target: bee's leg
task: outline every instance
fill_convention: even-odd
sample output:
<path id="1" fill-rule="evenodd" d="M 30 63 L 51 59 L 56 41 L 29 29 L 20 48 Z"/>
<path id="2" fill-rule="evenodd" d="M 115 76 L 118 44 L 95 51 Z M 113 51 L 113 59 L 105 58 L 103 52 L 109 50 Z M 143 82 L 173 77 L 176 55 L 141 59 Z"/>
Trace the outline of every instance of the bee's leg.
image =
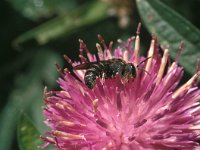
<path id="1" fill-rule="evenodd" d="M 125 64 L 123 67 L 122 65 L 119 69 L 119 74 L 121 78 L 121 81 L 123 84 L 127 82 L 129 78 L 128 75 L 125 70 L 126 66 Z"/>
<path id="2" fill-rule="evenodd" d="M 85 81 L 86 86 L 90 89 L 91 89 L 95 86 L 95 82 L 97 75 L 95 72 L 96 71 L 87 70 L 89 71 L 86 71 L 84 79 Z"/>
<path id="3" fill-rule="evenodd" d="M 95 76 L 85 76 L 85 78 L 84 78 L 86 86 L 90 89 L 91 89 L 95 86 L 95 82 L 96 78 Z"/>
<path id="4" fill-rule="evenodd" d="M 106 77 L 107 79 L 106 75 L 107 74 L 103 72 L 101 75 L 101 76 L 102 81 L 101 79 L 103 85 L 105 82 Z"/>
<path id="5" fill-rule="evenodd" d="M 101 78 L 104 79 L 106 78 L 106 75 L 103 71 Z"/>

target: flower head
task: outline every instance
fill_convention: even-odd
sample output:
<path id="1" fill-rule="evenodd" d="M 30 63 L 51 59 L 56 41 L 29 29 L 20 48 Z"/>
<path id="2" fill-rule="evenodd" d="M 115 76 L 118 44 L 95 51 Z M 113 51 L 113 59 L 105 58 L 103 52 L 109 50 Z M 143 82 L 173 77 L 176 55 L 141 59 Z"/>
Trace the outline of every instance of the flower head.
<path id="1" fill-rule="evenodd" d="M 198 141 L 200 137 L 200 105 L 198 101 L 200 97 L 200 91 L 196 85 L 196 80 L 199 73 L 195 73 L 191 79 L 183 85 L 179 86 L 183 73 L 183 68 L 178 66 L 178 56 L 175 62 L 171 63 L 167 63 L 169 59 L 168 49 L 164 49 L 163 57 L 159 54 L 158 44 L 154 35 L 152 38 L 147 58 L 140 56 L 140 45 L 139 28 L 136 37 L 131 37 L 125 42 L 118 40 L 120 46 L 115 49 L 112 56 L 112 42 L 107 46 L 101 36 L 98 36 L 103 47 L 96 43 L 98 54 L 98 58 L 91 54 L 88 50 L 84 42 L 80 39 L 80 56 L 81 62 L 72 62 L 66 55 L 65 58 L 72 66 L 76 66 L 81 63 L 84 64 L 89 62 L 106 61 L 115 58 L 134 64 L 136 71 L 135 78 L 120 77 L 119 72 L 114 76 L 107 78 L 103 76 L 95 76 L 94 87 L 91 89 L 86 86 L 84 82 L 84 77 L 86 70 L 74 70 L 76 78 L 65 68 L 63 72 L 58 66 L 58 69 L 62 76 L 57 80 L 62 90 L 58 91 L 49 91 L 45 90 L 44 99 L 46 103 L 44 110 L 45 122 L 52 130 L 46 133 L 47 136 L 41 138 L 46 142 L 45 146 L 49 144 L 54 144 L 57 149 L 82 150 L 151 150 L 159 149 L 170 150 L 174 149 L 179 150 L 200 149 Z M 87 58 L 82 55 L 86 52 Z M 181 52 L 182 45 L 179 50 Z M 133 40 L 135 43 L 133 47 Z M 81 83 L 78 78 L 82 81 Z"/>

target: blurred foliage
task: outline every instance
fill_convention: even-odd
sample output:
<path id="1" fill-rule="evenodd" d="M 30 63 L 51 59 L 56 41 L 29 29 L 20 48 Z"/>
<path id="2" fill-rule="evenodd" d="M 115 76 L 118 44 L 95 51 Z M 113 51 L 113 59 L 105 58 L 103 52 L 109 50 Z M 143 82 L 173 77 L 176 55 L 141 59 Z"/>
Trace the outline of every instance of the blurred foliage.
<path id="1" fill-rule="evenodd" d="M 43 88 L 47 85 L 49 89 L 55 89 L 59 87 L 55 84 L 59 74 L 56 70 L 53 64 L 57 63 L 61 66 L 70 66 L 61 59 L 62 54 L 66 54 L 74 60 L 78 60 L 79 38 L 83 39 L 92 53 L 96 53 L 95 43 L 99 42 L 96 37 L 99 33 L 103 35 L 107 44 L 111 39 L 115 42 L 118 38 L 125 39 L 135 33 L 138 22 L 142 20 L 142 24 L 150 31 L 156 31 L 160 43 L 171 45 L 169 50 L 174 58 L 178 50 L 178 42 L 183 39 L 186 43 L 186 47 L 183 52 L 183 60 L 179 63 L 187 68 L 186 79 L 195 69 L 195 62 L 199 56 L 199 36 L 200 22 L 198 14 L 200 13 L 200 0 L 195 0 L 191 1 L 185 0 L 138 0 L 135 2 L 131 1 L 130 6 L 126 0 L 126 5 L 122 4 L 123 9 L 120 8 L 122 1 L 116 0 L 101 0 L 95 1 L 71 0 L 2 0 L 0 3 L 0 16 L 2 19 L 0 26 L 0 46 L 1 50 L 0 61 L 0 67 L 1 71 L 0 78 L 1 87 L 0 102 L 0 141 L 1 139 L 0 149 L 4 150 L 17 149 L 26 149 L 35 142 L 29 143 L 37 136 L 47 130 L 43 122 L 42 110 L 43 102 L 42 98 L 43 92 Z M 144 52 L 149 46 L 151 35 L 143 26 L 141 33 L 141 46 Z M 126 26 L 122 28 L 118 23 L 122 20 L 123 22 L 123 18 L 130 20 Z M 20 117 L 21 110 L 27 114 L 35 125 L 35 128 L 25 116 Z M 128 16 L 121 15 L 119 10 L 123 10 L 127 8 Z M 20 146 L 17 145 L 17 123 L 19 119 L 18 130 L 18 139 Z M 153 15 L 154 20 L 148 20 L 149 15 Z M 113 13 L 113 8 L 117 8 L 117 12 Z M 26 130 L 19 130 L 26 126 Z"/>
<path id="2" fill-rule="evenodd" d="M 89 25 L 96 22 L 106 18 L 107 15 L 106 10 L 107 8 L 105 4 L 101 2 L 97 1 L 93 3 L 84 4 L 84 6 L 81 6 L 77 8 L 63 16 L 59 16 L 31 30 L 20 36 L 15 40 L 15 44 L 19 44 L 20 43 L 25 42 L 30 39 L 35 38 L 40 45 L 44 44 L 52 40 L 62 36 L 70 33 L 74 30 L 86 25 Z"/>
<path id="3" fill-rule="evenodd" d="M 31 121 L 25 114 L 21 114 L 18 124 L 17 135 L 18 133 L 18 141 L 20 150 L 36 150 L 40 149 L 39 146 L 40 145 L 42 144 L 40 138 L 40 134 L 36 127 L 35 127 Z"/>
<path id="4" fill-rule="evenodd" d="M 64 14 L 69 12 L 73 10 L 77 5 L 76 1 L 62 0 L 18 0 L 16 1 L 10 0 L 7 1 L 12 4 L 15 9 L 21 13 L 26 17 L 29 19 L 37 21 L 38 20 L 42 18 L 47 18 L 55 15 L 56 14 Z"/>

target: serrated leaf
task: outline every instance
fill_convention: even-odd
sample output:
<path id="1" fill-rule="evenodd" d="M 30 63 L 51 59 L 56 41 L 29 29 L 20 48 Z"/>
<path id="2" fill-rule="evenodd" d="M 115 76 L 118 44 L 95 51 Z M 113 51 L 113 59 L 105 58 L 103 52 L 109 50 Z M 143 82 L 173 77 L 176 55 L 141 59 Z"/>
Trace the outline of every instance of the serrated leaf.
<path id="1" fill-rule="evenodd" d="M 49 67 L 54 68 L 53 65 L 56 62 L 62 65 L 60 56 L 58 58 L 58 54 L 48 50 L 40 50 L 34 57 L 33 62 L 29 71 L 27 74 L 22 74 L 18 76 L 17 75 L 15 86 L 16 88 L 12 91 L 8 100 L 10 100 L 8 102 L 4 108 L 1 112 L 0 121 L 0 139 L 1 143 L 0 145 L 0 149 L 4 150 L 8 150 L 10 149 L 15 130 L 16 129 L 17 119 L 19 117 L 19 113 L 21 110 L 25 110 L 23 111 L 29 110 L 32 105 L 32 103 L 36 103 L 36 101 L 42 101 L 42 98 L 44 86 L 43 83 L 44 81 L 49 85 L 54 82 L 51 80 L 56 80 L 58 74 L 56 73 L 56 69 L 50 69 L 47 71 L 46 69 L 51 68 Z M 50 78 L 45 78 L 48 76 L 53 76 Z M 40 106 L 38 109 L 42 109 Z"/>
<path id="2" fill-rule="evenodd" d="M 63 15 L 65 16 L 60 16 L 41 25 L 23 34 L 17 38 L 14 42 L 17 45 L 31 39 L 35 39 L 37 40 L 39 44 L 44 44 L 48 42 L 64 35 L 71 34 L 69 33 L 75 32 L 75 30 L 81 27 L 92 24 L 103 19 L 107 17 L 107 7 L 106 3 L 98 1 L 94 1 L 86 4 L 77 8 L 70 13 Z"/>
<path id="3" fill-rule="evenodd" d="M 179 63 L 185 68 L 187 72 L 191 73 L 191 74 L 195 72 L 195 68 L 197 61 L 198 58 L 200 58 L 200 31 L 188 21 L 171 9 L 159 0 L 137 0 L 137 6 L 139 10 L 140 15 L 144 23 L 147 28 L 151 33 L 154 32 L 158 37 L 159 42 L 163 45 L 169 45 L 170 47 L 169 46 L 170 55 L 174 58 L 175 58 L 177 54 L 180 41 L 182 41 L 185 43 L 185 47 L 183 51 L 179 60 Z"/>
<path id="4" fill-rule="evenodd" d="M 37 149 L 39 150 L 39 146 L 41 145 L 40 134 L 36 127 L 35 127 L 30 119 L 24 114 L 22 114 L 19 121 L 18 128 L 18 143 L 20 150 L 37 150 Z"/>

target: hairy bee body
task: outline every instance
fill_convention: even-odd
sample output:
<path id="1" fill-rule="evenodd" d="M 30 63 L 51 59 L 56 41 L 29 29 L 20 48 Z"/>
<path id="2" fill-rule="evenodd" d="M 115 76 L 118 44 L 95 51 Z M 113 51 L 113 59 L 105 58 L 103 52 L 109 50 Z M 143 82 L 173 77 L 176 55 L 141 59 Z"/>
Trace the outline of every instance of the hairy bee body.
<path id="1" fill-rule="evenodd" d="M 115 76 L 119 73 L 120 77 L 125 77 L 128 79 L 132 77 L 133 78 L 135 78 L 136 74 L 136 69 L 134 65 L 130 63 L 126 63 L 126 62 L 120 59 L 110 59 L 108 60 L 96 62 L 85 63 L 74 67 L 74 69 L 78 70 L 81 69 L 87 69 L 84 77 L 85 83 L 87 87 L 91 89 L 94 87 L 96 78 L 99 77 L 107 79 L 107 78 L 111 78 Z"/>

